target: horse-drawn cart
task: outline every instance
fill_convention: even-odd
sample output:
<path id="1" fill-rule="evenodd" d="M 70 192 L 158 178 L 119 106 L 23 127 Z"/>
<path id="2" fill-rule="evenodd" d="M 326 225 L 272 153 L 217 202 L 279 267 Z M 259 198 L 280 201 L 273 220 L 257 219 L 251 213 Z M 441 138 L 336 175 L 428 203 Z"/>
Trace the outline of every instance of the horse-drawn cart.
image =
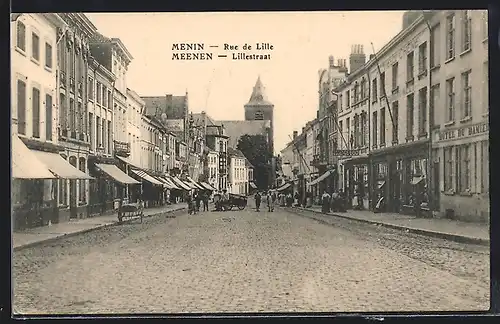
<path id="1" fill-rule="evenodd" d="M 247 204 L 247 197 L 242 195 L 233 194 L 229 193 L 229 199 L 227 200 L 222 200 L 220 196 L 221 195 L 218 195 L 214 196 L 214 201 L 216 208 L 217 211 L 228 211 L 233 209 L 233 207 L 237 207 L 240 210 L 246 209 L 245 208 Z"/>
<path id="2" fill-rule="evenodd" d="M 120 223 L 125 218 L 129 218 L 140 217 L 140 221 L 142 224 L 144 213 L 144 207 L 142 202 L 137 202 L 139 203 L 134 203 L 124 204 L 120 206 L 118 213 L 118 219 Z"/>

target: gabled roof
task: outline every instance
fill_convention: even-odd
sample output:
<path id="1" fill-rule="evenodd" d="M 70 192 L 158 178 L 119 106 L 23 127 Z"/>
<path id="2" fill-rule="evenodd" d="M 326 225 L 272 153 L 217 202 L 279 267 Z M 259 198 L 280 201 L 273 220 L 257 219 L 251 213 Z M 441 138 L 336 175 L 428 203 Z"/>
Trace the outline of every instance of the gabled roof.
<path id="1" fill-rule="evenodd" d="M 236 148 L 240 137 L 247 134 L 250 135 L 262 135 L 267 136 L 267 131 L 270 127 L 270 120 L 255 120 L 247 121 L 235 120 L 237 121 L 231 120 L 233 121 L 218 121 L 216 124 L 223 125 L 226 131 L 226 135 L 229 136 L 228 147 Z"/>
<path id="2" fill-rule="evenodd" d="M 214 120 L 204 112 L 200 112 L 202 113 L 194 113 L 192 114 L 195 126 L 207 126 L 216 125 Z"/>
<path id="3" fill-rule="evenodd" d="M 259 76 L 254 87 L 250 98 L 249 101 L 246 105 L 253 105 L 251 106 L 260 105 L 273 105 L 267 98 L 265 91 L 265 87 L 263 85 Z"/>
<path id="4" fill-rule="evenodd" d="M 231 156 L 242 158 L 246 159 L 245 155 L 239 150 L 228 147 L 227 150 L 228 155 Z"/>
<path id="5" fill-rule="evenodd" d="M 141 98 L 145 103 L 145 115 L 156 115 L 160 117 L 164 114 L 166 115 L 166 119 L 184 119 L 186 113 L 187 107 L 187 100 L 186 96 L 180 96 L 167 95 L 163 96 L 141 96 Z"/>

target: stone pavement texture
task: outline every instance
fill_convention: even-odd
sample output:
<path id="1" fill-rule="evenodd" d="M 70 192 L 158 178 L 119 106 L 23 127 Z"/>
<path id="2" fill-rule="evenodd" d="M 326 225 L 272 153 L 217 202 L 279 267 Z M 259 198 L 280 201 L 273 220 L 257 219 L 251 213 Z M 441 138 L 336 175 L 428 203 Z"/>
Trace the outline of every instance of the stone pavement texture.
<path id="1" fill-rule="evenodd" d="M 364 211 L 349 210 L 343 213 L 335 212 L 330 213 L 331 215 L 348 218 L 371 223 L 389 226 L 396 228 L 406 229 L 416 231 L 422 234 L 427 234 L 452 239 L 462 239 L 480 244 L 489 245 L 490 237 L 489 224 L 471 223 L 446 219 L 426 218 L 418 218 L 414 216 L 404 215 L 396 213 L 374 213 L 370 211 Z M 314 206 L 305 210 L 321 213 L 321 206 Z"/>
<path id="2" fill-rule="evenodd" d="M 316 220 L 299 214 L 305 211 L 288 212 L 280 208 L 271 213 L 249 209 L 243 211 L 211 212 L 189 215 L 182 211 L 176 212 L 177 218 L 157 217 L 147 218 L 142 224 L 134 222 L 104 228 L 81 235 L 66 238 L 14 252 L 13 259 L 14 312 L 22 314 L 157 313 L 218 312 L 293 312 L 316 311 L 330 312 L 397 311 L 448 311 L 487 310 L 489 306 L 489 250 L 486 246 L 471 245 L 418 235 L 343 219 L 327 218 L 329 226 L 319 213 Z"/>
<path id="3" fill-rule="evenodd" d="M 39 227 L 16 232 L 13 232 L 12 237 L 14 250 L 25 248 L 42 242 L 54 240 L 66 236 L 80 234 L 103 227 L 110 226 L 118 223 L 117 213 L 106 215 L 82 219 L 74 220 L 67 222 L 55 224 L 48 226 Z M 144 217 L 148 217 L 154 215 L 162 213 L 169 212 L 185 208 L 185 204 L 174 204 L 155 208 L 144 209 Z M 127 219 L 134 222 L 134 219 L 129 219 Z"/>

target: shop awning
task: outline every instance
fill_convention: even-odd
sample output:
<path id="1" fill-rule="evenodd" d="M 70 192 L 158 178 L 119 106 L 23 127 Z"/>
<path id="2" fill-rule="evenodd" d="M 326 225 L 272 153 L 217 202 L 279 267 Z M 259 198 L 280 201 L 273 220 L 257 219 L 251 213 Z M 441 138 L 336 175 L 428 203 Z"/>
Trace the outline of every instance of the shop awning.
<path id="1" fill-rule="evenodd" d="M 291 183 L 287 182 L 289 183 L 286 183 L 280 187 L 276 189 L 279 192 L 285 190 L 291 186 Z"/>
<path id="2" fill-rule="evenodd" d="M 161 179 L 163 179 L 168 185 L 170 190 L 171 189 L 176 189 L 180 190 L 180 188 L 173 183 L 169 178 L 165 177 L 161 177 Z"/>
<path id="3" fill-rule="evenodd" d="M 257 189 L 257 187 L 255 183 L 253 182 L 249 182 L 249 186 L 254 189 Z"/>
<path id="4" fill-rule="evenodd" d="M 162 183 L 163 187 L 167 189 L 171 189 L 169 183 L 166 182 L 162 177 L 158 176 L 151 176 L 155 179 Z"/>
<path id="5" fill-rule="evenodd" d="M 139 166 L 134 164 L 131 160 L 125 157 L 117 156 L 116 156 L 117 158 L 126 163 L 136 168 L 140 169 L 140 167 Z"/>
<path id="6" fill-rule="evenodd" d="M 185 190 L 188 191 L 192 190 L 190 186 L 189 186 L 181 180 L 176 177 L 172 177 L 172 179 L 176 185 L 180 188 Z"/>
<path id="7" fill-rule="evenodd" d="M 195 186 L 196 189 L 205 190 L 205 188 L 195 182 L 191 177 L 188 176 L 186 177 L 188 181 L 189 182 L 194 186 Z"/>
<path id="8" fill-rule="evenodd" d="M 412 185 L 416 185 L 420 183 L 420 182 L 424 180 L 424 177 L 420 177 L 422 176 L 418 177 L 413 177 L 412 181 L 411 182 Z"/>
<path id="9" fill-rule="evenodd" d="M 385 181 L 381 180 L 383 181 L 378 181 L 377 183 L 378 189 L 380 189 L 385 185 L 386 181 Z"/>
<path id="10" fill-rule="evenodd" d="M 17 135 L 13 135 L 11 145 L 12 159 L 12 178 L 19 179 L 55 179 L 56 177 L 47 167 L 46 165 L 39 160 L 21 140 Z"/>
<path id="11" fill-rule="evenodd" d="M 200 183 L 206 190 L 215 191 L 217 190 L 209 184 L 205 182 L 200 182 Z"/>
<path id="12" fill-rule="evenodd" d="M 163 186 L 163 183 L 151 176 L 144 171 L 140 170 L 130 170 L 130 171 L 138 176 L 143 179 L 155 185 L 158 185 Z"/>
<path id="13" fill-rule="evenodd" d="M 30 150 L 49 170 L 59 178 L 66 179 L 92 179 L 94 178 L 79 170 L 61 157 L 60 154 L 34 150 Z"/>
<path id="14" fill-rule="evenodd" d="M 331 175 L 333 171 L 332 170 L 328 170 L 330 171 L 327 171 L 322 175 L 309 183 L 307 184 L 310 186 L 314 185 L 324 180 L 329 176 Z"/>
<path id="15" fill-rule="evenodd" d="M 140 184 L 140 182 L 132 178 L 125 173 L 116 166 L 117 165 L 111 164 L 96 164 L 96 167 L 118 182 L 124 184 Z"/>

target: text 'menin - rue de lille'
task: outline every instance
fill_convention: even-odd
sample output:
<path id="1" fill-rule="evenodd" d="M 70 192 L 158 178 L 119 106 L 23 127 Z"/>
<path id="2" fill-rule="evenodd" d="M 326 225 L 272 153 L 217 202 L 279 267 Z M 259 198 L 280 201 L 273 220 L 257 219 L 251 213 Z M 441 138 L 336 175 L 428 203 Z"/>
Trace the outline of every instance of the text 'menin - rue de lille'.
<path id="1" fill-rule="evenodd" d="M 203 43 L 176 43 L 172 45 L 172 60 L 212 60 L 216 58 L 236 60 L 271 60 L 271 52 L 275 49 L 273 44 L 265 42 L 250 44 L 246 43 L 242 45 L 225 43 L 222 45 L 207 45 Z"/>

